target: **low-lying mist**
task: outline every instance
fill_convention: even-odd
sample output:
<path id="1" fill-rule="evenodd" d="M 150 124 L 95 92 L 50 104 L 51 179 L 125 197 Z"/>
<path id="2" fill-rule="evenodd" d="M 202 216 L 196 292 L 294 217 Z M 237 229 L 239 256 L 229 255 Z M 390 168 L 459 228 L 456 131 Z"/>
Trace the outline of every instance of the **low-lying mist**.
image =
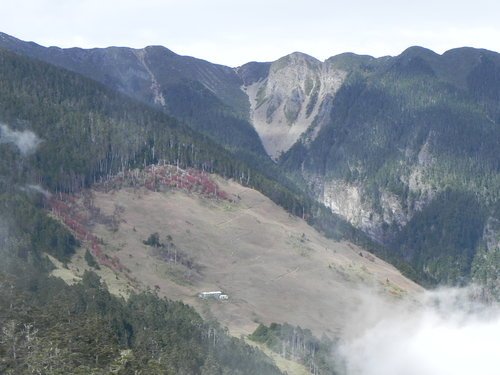
<path id="1" fill-rule="evenodd" d="M 344 362 L 346 375 L 500 375 L 500 313 L 498 305 L 487 305 L 475 301 L 477 293 L 473 287 L 464 289 L 444 289 L 424 293 L 420 301 L 394 303 L 378 298 L 372 293 L 368 293 L 360 298 L 364 301 L 358 311 L 354 313 L 352 329 L 346 332 L 347 336 L 339 350 L 340 357 Z"/>
<path id="2" fill-rule="evenodd" d="M 31 184 L 29 184 L 22 187 L 21 188 L 22 191 L 36 193 L 42 194 L 47 199 L 51 197 L 52 195 L 48 190 L 44 189 L 41 185 L 37 184 L 38 185 Z"/>
<path id="3" fill-rule="evenodd" d="M 0 124 L 0 143 L 11 143 L 15 145 L 19 150 L 23 156 L 29 155 L 35 151 L 41 141 L 36 134 L 31 131 L 27 130 L 21 131 L 11 130 L 8 126 L 4 124 Z"/>

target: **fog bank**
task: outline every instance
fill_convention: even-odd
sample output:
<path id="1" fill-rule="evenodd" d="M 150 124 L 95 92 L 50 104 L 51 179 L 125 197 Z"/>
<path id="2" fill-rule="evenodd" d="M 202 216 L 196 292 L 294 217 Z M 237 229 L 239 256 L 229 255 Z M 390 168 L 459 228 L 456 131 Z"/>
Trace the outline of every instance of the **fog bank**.
<path id="1" fill-rule="evenodd" d="M 361 306 L 356 319 L 359 321 L 357 332 L 340 347 L 340 354 L 345 362 L 347 375 L 500 375 L 500 315 L 498 307 L 474 302 L 475 291 L 471 288 L 467 289 L 445 289 L 424 294 L 421 301 L 412 303 L 403 302 L 394 307 L 386 301 L 378 300 L 372 295 L 368 297 L 367 304 Z M 368 319 L 361 319 L 364 313 Z"/>

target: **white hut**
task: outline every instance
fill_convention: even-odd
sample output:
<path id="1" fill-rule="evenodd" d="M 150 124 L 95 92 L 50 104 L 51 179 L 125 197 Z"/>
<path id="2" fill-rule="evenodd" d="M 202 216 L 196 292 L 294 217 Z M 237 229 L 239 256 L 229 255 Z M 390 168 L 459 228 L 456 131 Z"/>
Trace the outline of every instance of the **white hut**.
<path id="1" fill-rule="evenodd" d="M 229 298 L 227 294 L 223 294 L 222 291 L 211 291 L 207 292 L 202 292 L 198 294 L 198 297 L 202 299 L 208 299 L 210 298 L 220 300 L 228 300 L 228 298 Z"/>

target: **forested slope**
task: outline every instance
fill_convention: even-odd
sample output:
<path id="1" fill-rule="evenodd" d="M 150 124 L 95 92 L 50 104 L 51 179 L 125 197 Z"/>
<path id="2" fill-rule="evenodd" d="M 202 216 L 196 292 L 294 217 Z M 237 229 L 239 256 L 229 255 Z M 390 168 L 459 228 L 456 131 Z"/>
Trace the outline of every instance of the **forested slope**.
<path id="1" fill-rule="evenodd" d="M 500 99 L 500 56 L 494 52 L 471 49 L 456 49 L 442 55 L 414 46 L 397 57 L 376 59 L 353 55 L 341 55 L 330 59 L 329 63 L 350 72 L 333 100 L 329 120 L 313 141 L 301 140 L 281 158 L 281 165 L 309 183 L 312 194 L 374 238 L 392 248 L 391 252 L 409 262 L 417 271 L 421 280 L 430 284 L 463 282 L 471 277 L 471 266 L 478 249 L 485 246 L 486 223 L 498 221 L 497 210 L 500 191 Z M 499 251 L 497 247 L 490 247 L 490 251 Z"/>
<path id="2" fill-rule="evenodd" d="M 7 374 L 49 373 L 54 374 L 110 374 L 280 374 L 279 370 L 262 354 L 239 340 L 229 337 L 216 322 L 206 322 L 191 308 L 181 303 L 163 300 L 151 292 L 133 296 L 127 301 L 111 296 L 95 275 L 88 272 L 81 283 L 68 287 L 62 280 L 47 276 L 53 265 L 44 255 L 48 253 L 64 263 L 74 254 L 78 241 L 60 222 L 49 216 L 45 208 L 45 198 L 50 194 L 75 191 L 120 170 L 143 165 L 163 158 L 183 166 L 189 165 L 233 175 L 249 169 L 223 149 L 164 114 L 153 110 L 76 74 L 4 51 L 0 51 L 0 244 L 0 324 L 2 331 L 0 342 L 0 372 Z"/>
<path id="3" fill-rule="evenodd" d="M 41 263 L 26 261 L 12 254 L 11 243 L 18 239 L 3 232 L 0 250 L 0 325 L 2 329 L 2 337 L 0 341 L 0 373 L 5 374 L 149 374 L 219 375 L 224 374 L 281 374 L 276 366 L 260 352 L 246 344 L 242 340 L 230 337 L 216 322 L 206 322 L 190 307 L 181 303 L 162 299 L 152 292 L 146 292 L 132 296 L 126 301 L 111 295 L 95 274 L 87 272 L 80 283 L 69 286 L 58 278 L 48 277 Z"/>
<path id="4" fill-rule="evenodd" d="M 248 120 L 248 112 L 249 104 L 246 95 L 240 90 L 241 80 L 232 68 L 215 64 L 188 56 L 181 56 L 161 46 L 150 46 L 143 49 L 136 49 L 121 47 L 86 49 L 75 48 L 63 49 L 55 47 L 46 48 L 36 44 L 22 41 L 8 35 L 0 33 L 0 46 L 25 56 L 43 61 L 81 74 L 105 85 L 110 88 L 163 111 L 177 118 L 230 150 L 243 152 L 250 160 L 264 162 L 269 160 L 257 134 Z"/>
<path id="5" fill-rule="evenodd" d="M 233 153 L 160 111 L 135 101 L 100 84 L 74 73 L 0 49 L 0 121 L 6 125 L 8 131 L 19 136 L 29 134 L 35 138 L 36 152 L 24 154 L 11 143 L 0 144 L 4 156 L 2 164 L 3 171 L 19 183 L 40 184 L 54 191 L 73 191 L 124 169 L 139 167 L 162 161 L 182 167 L 192 167 L 235 179 L 244 184 L 260 191 L 293 214 L 303 216 L 331 235 L 339 237 L 363 238 L 356 230 L 339 218 L 332 215 L 275 169 L 249 162 L 240 152 Z M 17 162 L 18 168 L 12 168 Z M 20 163 L 21 158 L 27 162 Z"/>

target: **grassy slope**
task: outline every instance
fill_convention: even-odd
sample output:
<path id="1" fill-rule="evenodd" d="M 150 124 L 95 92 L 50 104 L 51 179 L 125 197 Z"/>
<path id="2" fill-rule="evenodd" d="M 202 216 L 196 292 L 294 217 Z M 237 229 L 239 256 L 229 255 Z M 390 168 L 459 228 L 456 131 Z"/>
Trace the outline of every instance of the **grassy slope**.
<path id="1" fill-rule="evenodd" d="M 93 232 L 104 240 L 106 252 L 112 256 L 116 255 L 139 282 L 134 287 L 160 286 L 160 293 L 174 299 L 180 299 L 194 306 L 207 317 L 214 317 L 229 328 L 233 334 L 250 334 L 256 327 L 258 322 L 285 322 L 310 328 L 318 335 L 325 332 L 333 337 L 341 330 L 358 301 L 358 287 L 375 288 L 383 295 L 414 294 L 422 289 L 405 278 L 393 267 L 377 258 L 370 259 L 366 252 L 349 243 L 328 240 L 300 219 L 291 216 L 260 193 L 232 182 L 219 180 L 220 187 L 234 198 L 236 202 L 218 201 L 182 192 L 153 192 L 143 189 L 124 189 L 108 192 L 94 191 L 94 203 L 105 215 L 112 215 L 117 206 L 122 207 L 121 224 L 116 232 L 101 224 L 94 225 Z M 166 242 L 169 235 L 178 252 L 192 258 L 196 266 L 194 270 L 172 262 L 159 260 L 152 248 L 142 243 L 153 232 L 159 232 L 161 242 Z M 201 301 L 195 296 L 202 290 L 222 290 L 230 295 L 229 302 Z M 82 261 L 74 263 L 73 268 L 82 266 Z"/>

